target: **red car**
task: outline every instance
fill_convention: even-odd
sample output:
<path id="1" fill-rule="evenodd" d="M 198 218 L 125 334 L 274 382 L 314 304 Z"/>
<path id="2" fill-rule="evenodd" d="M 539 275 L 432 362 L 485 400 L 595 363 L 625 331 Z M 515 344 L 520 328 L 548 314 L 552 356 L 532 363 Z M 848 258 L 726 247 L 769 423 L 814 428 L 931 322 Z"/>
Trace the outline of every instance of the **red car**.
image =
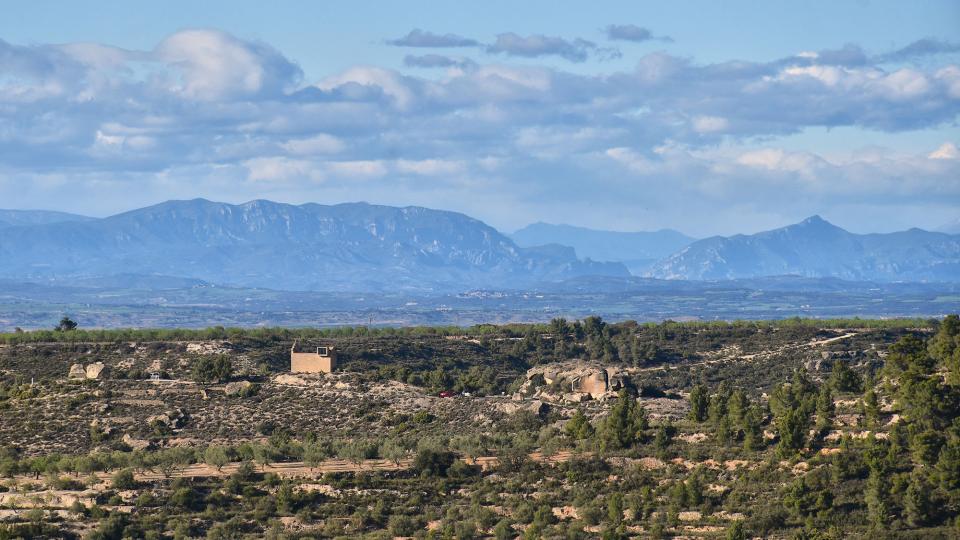
<path id="1" fill-rule="evenodd" d="M 439 392 L 438 396 L 442 398 L 447 398 L 456 396 L 456 392 L 448 390 L 444 390 L 444 391 Z"/>

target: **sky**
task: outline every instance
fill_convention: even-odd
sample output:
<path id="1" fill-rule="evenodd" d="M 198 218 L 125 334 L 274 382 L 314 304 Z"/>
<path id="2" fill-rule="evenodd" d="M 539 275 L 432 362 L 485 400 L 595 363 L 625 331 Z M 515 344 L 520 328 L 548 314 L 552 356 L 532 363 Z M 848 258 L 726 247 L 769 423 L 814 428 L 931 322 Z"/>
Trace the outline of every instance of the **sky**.
<path id="1" fill-rule="evenodd" d="M 537 221 L 628 231 L 673 228 L 695 236 L 757 232 L 819 215 L 854 232 L 885 232 L 915 227 L 933 229 L 960 217 L 960 1 L 738 2 L 524 2 L 354 1 L 56 2 L 5 2 L 0 24 L 0 208 L 57 210 L 103 216 L 172 199 L 203 198 L 238 203 L 260 198 L 292 203 L 365 201 L 379 204 L 424 206 L 467 213 L 507 232 Z"/>

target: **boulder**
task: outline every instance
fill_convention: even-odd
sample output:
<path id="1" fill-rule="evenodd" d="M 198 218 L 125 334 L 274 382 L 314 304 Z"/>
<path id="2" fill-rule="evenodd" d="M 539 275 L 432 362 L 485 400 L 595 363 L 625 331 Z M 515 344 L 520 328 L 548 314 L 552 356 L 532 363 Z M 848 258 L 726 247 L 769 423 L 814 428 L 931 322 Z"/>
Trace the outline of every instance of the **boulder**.
<path id="1" fill-rule="evenodd" d="M 224 390 L 226 395 L 230 396 L 234 396 L 243 394 L 247 390 L 254 385 L 249 381 L 238 381 L 226 384 Z"/>
<path id="2" fill-rule="evenodd" d="M 78 363 L 71 365 L 69 371 L 69 375 L 68 375 L 70 379 L 86 379 L 86 373 L 83 365 Z"/>
<path id="3" fill-rule="evenodd" d="M 101 362 L 95 362 L 95 363 L 87 365 L 85 369 L 85 377 L 88 379 L 99 379 L 106 375 L 105 374 L 106 366 Z"/>
<path id="4" fill-rule="evenodd" d="M 121 441 L 134 450 L 143 450 L 149 447 L 151 443 L 146 440 L 136 439 L 132 437 L 128 434 L 124 434 Z"/>
<path id="5" fill-rule="evenodd" d="M 526 380 L 515 396 L 541 399 L 546 401 L 579 403 L 591 399 L 602 400 L 616 395 L 619 390 L 628 386 L 627 376 L 618 367 L 604 367 L 598 364 L 579 361 L 572 361 L 531 368 L 526 375 Z"/>
<path id="6" fill-rule="evenodd" d="M 158 421 L 172 429 L 177 429 L 183 426 L 185 417 L 183 411 L 177 408 L 176 410 L 168 411 L 164 413 L 147 417 L 146 422 L 148 425 Z"/>
<path id="7" fill-rule="evenodd" d="M 550 410 L 550 406 L 542 401 L 538 400 L 534 400 L 527 408 L 530 412 L 538 416 L 546 416 Z"/>
<path id="8" fill-rule="evenodd" d="M 590 400 L 592 396 L 588 393 L 578 392 L 568 393 L 562 396 L 564 402 L 571 403 L 582 403 Z"/>
<path id="9" fill-rule="evenodd" d="M 597 399 L 609 391 L 610 388 L 608 375 L 606 370 L 595 369 L 597 370 L 589 370 L 572 378 L 571 386 L 575 393 L 582 393 L 589 394 L 592 398 Z"/>

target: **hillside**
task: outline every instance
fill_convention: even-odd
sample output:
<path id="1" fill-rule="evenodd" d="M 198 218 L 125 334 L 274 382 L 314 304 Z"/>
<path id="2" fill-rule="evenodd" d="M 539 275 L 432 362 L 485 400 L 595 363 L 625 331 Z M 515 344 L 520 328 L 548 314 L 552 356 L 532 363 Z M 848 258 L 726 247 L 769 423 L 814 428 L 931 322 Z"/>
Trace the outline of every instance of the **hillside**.
<path id="1" fill-rule="evenodd" d="M 330 206 L 307 204 L 299 206 L 263 201 L 235 205 L 199 200 L 168 202 L 98 220 L 7 228 L 0 233 L 0 277 L 34 280 L 71 277 L 93 278 L 121 274 L 165 275 L 239 286 L 294 290 L 455 290 L 480 287 L 519 287 L 541 282 L 589 274 L 628 275 L 621 264 L 578 260 L 572 250 L 531 250 L 518 247 L 510 239 L 481 222 L 461 214 L 416 207 L 397 208 L 359 203 Z"/>
<path id="2" fill-rule="evenodd" d="M 738 235 L 730 237 L 713 237 L 698 241 L 652 266 L 649 276 L 667 279 L 732 279 L 782 275 L 797 275 L 807 277 L 830 277 L 851 280 L 900 281 L 960 281 L 960 236 L 925 231 L 918 229 L 886 234 L 854 234 L 832 224 L 816 215 L 794 225 L 751 235 Z"/>
<path id="3" fill-rule="evenodd" d="M 520 247 L 529 247 L 550 244 L 558 244 L 573 247 L 579 256 L 599 261 L 615 261 L 624 263 L 635 275 L 641 274 L 649 268 L 651 264 L 675 252 L 696 240 L 670 228 L 649 232 L 624 232 L 597 230 L 567 225 L 556 225 L 539 222 L 527 226 L 509 235 Z"/>
<path id="4" fill-rule="evenodd" d="M 856 320 L 713 323 L 609 324 L 597 317 L 539 325 L 415 328 L 137 330 L 33 332 L 0 335 L 0 538 L 257 538 L 678 538 L 713 540 L 720 538 L 956 538 L 960 511 L 960 317 L 937 320 Z M 338 370 L 330 374 L 290 374 L 289 351 L 295 339 L 309 346 L 333 345 L 339 351 Z"/>
<path id="5" fill-rule="evenodd" d="M 61 212 L 38 210 L 18 210 L 0 209 L 0 228 L 12 226 L 31 225 L 37 225 L 66 222 L 77 222 L 88 221 L 94 219 L 84 216 Z"/>

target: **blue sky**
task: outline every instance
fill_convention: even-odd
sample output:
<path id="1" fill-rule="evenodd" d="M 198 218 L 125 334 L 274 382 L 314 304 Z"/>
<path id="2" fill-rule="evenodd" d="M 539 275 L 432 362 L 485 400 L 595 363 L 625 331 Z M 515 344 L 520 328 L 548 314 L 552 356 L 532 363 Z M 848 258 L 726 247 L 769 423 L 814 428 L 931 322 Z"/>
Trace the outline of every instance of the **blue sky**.
<path id="1" fill-rule="evenodd" d="M 954 2 L 321 2 L 5 2 L 0 29 L 0 208 L 53 208 L 99 216 L 172 198 L 205 197 L 234 203 L 261 197 L 296 203 L 355 201 L 461 210 L 507 231 L 538 220 L 624 230 L 674 228 L 696 235 L 748 232 L 779 226 L 816 213 L 855 231 L 884 231 L 916 226 L 931 228 L 960 217 L 960 3 Z"/>

